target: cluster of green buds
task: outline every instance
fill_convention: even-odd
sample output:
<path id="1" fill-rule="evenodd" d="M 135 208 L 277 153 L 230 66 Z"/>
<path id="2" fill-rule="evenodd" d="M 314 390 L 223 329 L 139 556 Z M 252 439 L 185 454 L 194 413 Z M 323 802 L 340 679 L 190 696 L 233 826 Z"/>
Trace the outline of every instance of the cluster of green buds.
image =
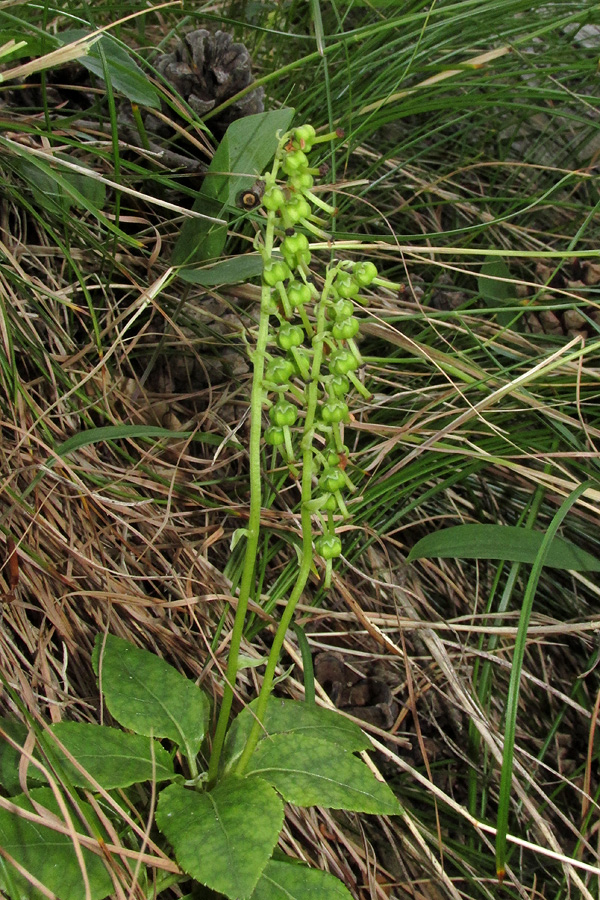
<path id="1" fill-rule="evenodd" d="M 340 555 L 343 547 L 335 528 L 335 520 L 349 516 L 343 494 L 356 490 L 346 470 L 349 452 L 344 443 L 343 427 L 351 420 L 347 399 L 353 387 L 367 399 L 370 395 L 356 374 L 363 361 L 355 340 L 360 324 L 354 313 L 359 292 L 377 277 L 376 267 L 370 262 L 339 261 L 329 264 L 321 281 L 312 273 L 309 234 L 322 241 L 331 239 L 323 227 L 338 211 L 313 190 L 316 177 L 325 174 L 326 167 L 312 167 L 308 156 L 314 145 L 344 135 L 340 132 L 317 137 L 313 127 L 305 124 L 282 136 L 271 172 L 266 176 L 262 202 L 267 214 L 267 227 L 257 246 L 263 256 L 262 312 L 268 316 L 269 331 L 263 379 L 264 403 L 268 406 L 269 424 L 263 439 L 280 452 L 297 477 L 298 448 L 302 458 L 302 506 L 320 521 L 321 533 L 315 541 L 315 551 L 326 561 L 326 585 L 331 579 L 332 560 Z"/>

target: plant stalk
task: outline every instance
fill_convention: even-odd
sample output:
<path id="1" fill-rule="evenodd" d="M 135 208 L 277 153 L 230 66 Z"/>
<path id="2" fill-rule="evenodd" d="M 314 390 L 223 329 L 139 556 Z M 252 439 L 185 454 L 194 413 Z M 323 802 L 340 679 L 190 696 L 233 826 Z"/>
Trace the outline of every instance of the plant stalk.
<path id="1" fill-rule="evenodd" d="M 253 357 L 253 379 L 251 395 L 251 421 L 249 445 L 249 469 L 250 503 L 244 563 L 229 651 L 223 696 L 213 742 L 208 771 L 208 787 L 215 783 L 231 710 L 238 667 L 239 654 L 249 599 L 252 587 L 260 532 L 260 518 L 262 501 L 261 478 L 261 455 L 262 409 L 264 397 L 263 381 L 269 326 L 269 318 L 266 307 L 270 292 L 269 286 L 263 283 L 257 342 Z M 265 248 L 272 247 L 274 224 L 274 217 L 269 214 L 265 239 Z"/>
<path id="2" fill-rule="evenodd" d="M 236 773 L 239 777 L 244 774 L 260 736 L 268 702 L 272 690 L 275 673 L 283 643 L 297 604 L 302 594 L 310 573 L 313 555 L 312 550 L 312 522 L 310 508 L 310 501 L 312 496 L 313 452 L 312 438 L 318 401 L 318 389 L 321 364 L 323 356 L 323 341 L 318 338 L 324 331 L 327 296 L 336 270 L 328 271 L 317 315 L 316 338 L 313 342 L 314 354 L 310 381 L 307 392 L 307 408 L 302 440 L 303 452 L 303 462 L 301 496 L 302 558 L 297 580 L 291 593 L 282 615 L 271 647 L 255 712 L 255 718 L 246 743 L 236 767 Z"/>

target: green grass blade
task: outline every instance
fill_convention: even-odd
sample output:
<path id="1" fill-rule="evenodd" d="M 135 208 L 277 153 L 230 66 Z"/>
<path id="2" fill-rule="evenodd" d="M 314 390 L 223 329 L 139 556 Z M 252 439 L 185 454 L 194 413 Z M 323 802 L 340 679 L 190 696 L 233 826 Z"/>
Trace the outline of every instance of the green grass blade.
<path id="1" fill-rule="evenodd" d="M 588 488 L 596 483 L 590 479 L 583 483 L 569 495 L 555 514 L 542 541 L 528 580 L 520 616 L 513 657 L 507 702 L 503 758 L 501 777 L 497 820 L 496 851 L 496 868 L 498 877 L 501 882 L 505 875 L 507 837 L 510 797 L 512 781 L 515 737 L 521 674 L 522 670 L 528 629 L 534 600 L 541 574 L 557 530 L 572 507 Z"/>

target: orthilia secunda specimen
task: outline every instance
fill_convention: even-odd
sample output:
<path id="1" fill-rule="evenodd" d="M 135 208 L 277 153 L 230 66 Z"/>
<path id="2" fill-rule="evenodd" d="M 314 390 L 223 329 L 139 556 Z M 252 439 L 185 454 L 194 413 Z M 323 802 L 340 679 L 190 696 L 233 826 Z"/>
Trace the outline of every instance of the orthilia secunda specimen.
<path id="1" fill-rule="evenodd" d="M 372 284 L 378 273 L 372 262 L 337 261 L 327 265 L 321 279 L 314 278 L 310 236 L 327 237 L 327 219 L 337 215 L 337 210 L 315 191 L 315 180 L 327 173 L 328 166 L 314 166 L 309 159 L 314 146 L 344 134 L 318 136 L 310 124 L 295 128 L 280 140 L 272 171 L 265 177 L 262 201 L 267 221 L 265 232 L 256 244 L 264 259 L 262 310 L 269 320 L 265 357 L 263 405 L 268 407 L 270 423 L 263 435 L 264 441 L 278 451 L 288 463 L 294 475 L 298 475 L 297 463 L 302 463 L 302 503 L 311 516 L 310 529 L 318 525 L 313 549 L 325 562 L 325 582 L 330 583 L 333 560 L 342 553 L 341 541 L 335 532 L 335 521 L 349 516 L 344 497 L 356 490 L 345 470 L 349 452 L 344 443 L 343 428 L 350 422 L 349 395 L 353 388 L 366 398 L 370 396 L 356 373 L 363 362 L 355 340 L 361 325 L 354 313 L 360 290 Z"/>
<path id="2" fill-rule="evenodd" d="M 293 477 L 300 480 L 302 544 L 296 578 L 274 635 L 254 713 L 254 722 L 235 771 L 243 775 L 259 738 L 285 635 L 314 565 L 315 554 L 325 562 L 325 587 L 331 583 L 333 561 L 342 554 L 342 543 L 335 526 L 348 517 L 346 498 L 356 489 L 347 470 L 350 453 L 344 442 L 344 428 L 351 420 L 350 395 L 354 389 L 365 399 L 371 396 L 357 374 L 363 363 L 356 341 L 361 322 L 354 314 L 361 291 L 379 278 L 373 263 L 338 260 L 323 265 L 311 252 L 311 236 L 330 241 L 325 226 L 338 211 L 318 193 L 314 182 L 327 171 L 310 163 L 311 152 L 316 145 L 343 136 L 343 132 L 320 135 L 308 123 L 290 131 L 279 140 L 271 171 L 262 180 L 262 185 L 242 193 L 237 203 L 248 210 L 262 205 L 264 226 L 257 231 L 256 247 L 263 260 L 260 313 L 252 356 L 253 366 L 249 451 L 250 507 L 245 535 L 246 545 L 221 707 L 214 736 L 208 775 L 209 784 L 215 783 L 232 703 L 242 637 L 258 553 L 262 503 L 261 447 L 263 442 L 284 459 Z"/>

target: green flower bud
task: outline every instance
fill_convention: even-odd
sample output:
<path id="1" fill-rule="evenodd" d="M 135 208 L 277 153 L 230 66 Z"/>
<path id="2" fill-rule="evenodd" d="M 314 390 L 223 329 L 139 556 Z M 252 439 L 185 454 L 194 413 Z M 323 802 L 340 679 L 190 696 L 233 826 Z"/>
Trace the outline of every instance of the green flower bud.
<path id="1" fill-rule="evenodd" d="M 315 542 L 315 550 L 323 559 L 328 560 L 341 556 L 342 548 L 341 541 L 337 535 L 330 534 L 320 536 Z"/>
<path id="2" fill-rule="evenodd" d="M 349 350 L 339 349 L 332 354 L 329 360 L 329 370 L 334 375 L 344 375 L 358 368 L 358 362 L 353 354 Z"/>
<path id="3" fill-rule="evenodd" d="M 288 426 L 293 426 L 297 420 L 298 412 L 296 407 L 284 398 L 280 398 L 269 410 L 269 416 L 272 423 L 278 427 Z"/>
<path id="4" fill-rule="evenodd" d="M 338 299 L 330 308 L 330 314 L 332 314 L 336 321 L 344 320 L 353 315 L 354 305 L 350 299 Z"/>
<path id="5" fill-rule="evenodd" d="M 283 190 L 277 186 L 274 185 L 265 192 L 262 199 L 262 203 L 265 208 L 270 211 L 277 211 L 286 205 L 286 199 Z"/>
<path id="6" fill-rule="evenodd" d="M 294 374 L 294 364 L 287 358 L 278 357 L 270 360 L 267 365 L 265 372 L 265 380 L 279 385 L 283 385 L 288 383 Z"/>
<path id="7" fill-rule="evenodd" d="M 348 340 L 354 337 L 359 330 L 360 324 L 358 320 L 354 317 L 350 317 L 344 321 L 338 321 L 333 324 L 332 331 L 333 336 L 338 340 Z"/>
<path id="8" fill-rule="evenodd" d="M 301 233 L 296 233 L 286 236 L 283 241 L 281 248 L 283 253 L 294 255 L 309 248 L 309 242 L 307 236 Z"/>
<path id="9" fill-rule="evenodd" d="M 290 269 L 296 268 L 302 265 L 309 265 L 311 260 L 308 238 L 303 233 L 295 233 L 284 238 L 281 245 L 281 251 Z"/>
<path id="10" fill-rule="evenodd" d="M 308 168 L 309 164 L 308 158 L 303 151 L 298 149 L 288 152 L 283 159 L 282 168 L 287 175 L 291 176 Z"/>
<path id="11" fill-rule="evenodd" d="M 309 152 L 316 136 L 315 128 L 309 124 L 305 124 L 294 129 L 293 136 L 293 145 L 303 150 Z"/>
<path id="12" fill-rule="evenodd" d="M 348 378 L 344 375 L 334 375 L 328 383 L 329 391 L 337 398 L 342 398 L 346 396 L 350 389 L 350 383 Z"/>
<path id="13" fill-rule="evenodd" d="M 309 217 L 311 213 L 311 209 L 309 203 L 300 195 L 295 195 L 286 205 L 285 210 L 286 216 L 290 223 L 294 225 Z"/>
<path id="14" fill-rule="evenodd" d="M 346 298 L 351 298 L 357 296 L 359 288 L 359 284 L 348 271 L 339 271 L 334 282 L 334 286 L 339 297 Z"/>
<path id="15" fill-rule="evenodd" d="M 305 335 L 303 329 L 298 325 L 294 325 L 288 322 L 281 324 L 277 338 L 277 342 L 281 349 L 288 351 L 293 347 L 299 347 L 304 341 Z"/>
<path id="16" fill-rule="evenodd" d="M 377 276 L 378 272 L 376 266 L 371 262 L 362 262 L 354 265 L 353 270 L 353 276 L 361 287 L 369 286 Z"/>
<path id="17" fill-rule="evenodd" d="M 299 192 L 310 191 L 314 184 L 314 177 L 308 172 L 300 172 L 289 177 L 288 182 L 290 188 Z"/>
<path id="18" fill-rule="evenodd" d="M 330 512 L 336 512 L 338 509 L 338 503 L 335 494 L 331 493 L 327 495 L 327 499 L 323 503 L 321 507 L 324 510 Z"/>
<path id="19" fill-rule="evenodd" d="M 348 405 L 343 400 L 337 399 L 330 399 L 322 406 L 320 412 L 323 423 L 329 425 L 344 421 L 348 421 L 349 415 Z"/>
<path id="20" fill-rule="evenodd" d="M 285 435 L 282 427 L 272 426 L 266 429 L 263 436 L 266 443 L 272 446 L 281 446 L 285 441 Z"/>
<path id="21" fill-rule="evenodd" d="M 287 293 L 289 301 L 293 308 L 310 303 L 313 295 L 309 286 L 303 282 L 293 281 L 287 286 Z"/>
<path id="22" fill-rule="evenodd" d="M 333 493 L 346 487 L 346 479 L 344 474 L 340 468 L 326 468 L 321 475 L 319 481 L 320 486 L 327 492 Z"/>
<path id="23" fill-rule="evenodd" d="M 267 263 L 266 263 L 263 269 L 263 279 L 265 283 L 271 286 L 275 286 L 278 283 L 286 280 L 292 276 L 289 268 L 286 263 L 280 260 L 273 260 Z"/>

